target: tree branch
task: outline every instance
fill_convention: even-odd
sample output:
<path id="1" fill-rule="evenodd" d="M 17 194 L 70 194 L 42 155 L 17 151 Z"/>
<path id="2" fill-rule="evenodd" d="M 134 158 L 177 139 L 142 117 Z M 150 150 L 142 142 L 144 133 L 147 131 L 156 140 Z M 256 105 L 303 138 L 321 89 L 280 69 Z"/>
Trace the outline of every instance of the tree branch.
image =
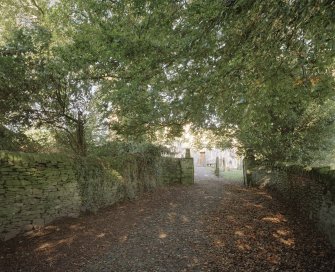
<path id="1" fill-rule="evenodd" d="M 45 13 L 44 13 L 43 9 L 39 6 L 35 0 L 31 0 L 32 5 L 36 7 L 40 13 L 44 16 Z"/>

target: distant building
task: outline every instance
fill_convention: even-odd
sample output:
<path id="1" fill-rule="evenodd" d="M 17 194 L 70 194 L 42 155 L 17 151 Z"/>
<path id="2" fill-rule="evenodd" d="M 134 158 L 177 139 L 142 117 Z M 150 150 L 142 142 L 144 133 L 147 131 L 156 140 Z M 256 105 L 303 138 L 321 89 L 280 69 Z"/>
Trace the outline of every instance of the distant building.
<path id="1" fill-rule="evenodd" d="M 242 159 L 236 155 L 236 152 L 232 149 L 227 149 L 223 150 L 217 149 L 210 149 L 192 150 L 191 148 L 191 155 L 194 159 L 195 166 L 199 166 L 197 167 L 204 166 L 215 165 L 216 158 L 218 157 L 219 159 L 219 167 L 225 169 L 229 170 L 232 169 L 240 169 L 242 165 Z"/>
<path id="2" fill-rule="evenodd" d="M 232 148 L 221 150 L 215 147 L 211 148 L 209 147 L 214 145 L 213 140 L 215 138 L 211 133 L 207 131 L 202 131 L 199 135 L 194 135 L 191 130 L 189 125 L 185 125 L 182 137 L 176 139 L 171 143 L 167 147 L 173 152 L 176 157 L 184 157 L 186 149 L 189 148 L 191 155 L 194 159 L 194 163 L 195 167 L 202 167 L 206 166 L 215 165 L 216 159 L 218 156 L 219 160 L 219 167 L 224 170 L 237 169 L 242 169 L 242 158 L 236 154 L 236 149 Z"/>
<path id="3" fill-rule="evenodd" d="M 219 159 L 219 167 L 225 170 L 240 169 L 242 168 L 242 158 L 237 155 L 234 149 L 228 149 L 222 150 L 214 148 L 215 149 L 209 149 L 205 148 L 201 149 L 190 148 L 192 158 L 193 156 L 195 167 L 203 167 L 208 166 L 215 165 L 216 157 L 220 158 Z M 174 153 L 176 157 L 184 157 L 186 148 L 188 148 L 187 144 L 182 143 L 178 142 L 180 143 L 176 143 L 170 147 Z"/>

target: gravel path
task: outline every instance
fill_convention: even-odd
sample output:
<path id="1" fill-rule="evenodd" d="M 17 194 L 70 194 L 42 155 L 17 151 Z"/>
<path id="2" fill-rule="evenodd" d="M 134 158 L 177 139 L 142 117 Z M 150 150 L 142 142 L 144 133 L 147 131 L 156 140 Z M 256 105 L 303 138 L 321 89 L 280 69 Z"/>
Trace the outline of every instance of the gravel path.
<path id="1" fill-rule="evenodd" d="M 144 217 L 136 223 L 135 227 L 129 230 L 124 236 L 119 243 L 115 244 L 106 254 L 94 263 L 85 267 L 85 271 L 208 271 L 211 265 L 206 258 L 210 252 L 211 245 L 205 225 L 204 217 L 211 212 L 217 209 L 223 194 L 223 184 L 210 182 L 196 185 L 191 188 L 175 188 L 168 191 L 157 200 L 155 209 L 147 210 Z"/>
<path id="2" fill-rule="evenodd" d="M 195 167 L 195 172 L 194 170 L 195 178 L 195 182 L 199 184 L 205 183 L 209 181 L 213 181 L 224 182 L 224 180 L 220 177 L 215 176 L 214 173 L 214 168 L 210 167 Z"/>
<path id="3" fill-rule="evenodd" d="M 196 185 L 189 188 L 175 188 L 167 192 L 159 198 L 159 203 L 154 210 L 150 210 L 143 219 L 136 226 L 132 231 L 127 232 L 122 239 L 122 243 L 117 243 L 107 254 L 96 262 L 84 268 L 85 271 L 191 271 L 208 271 L 212 265 L 207 258 L 211 251 L 211 247 L 210 238 L 206 230 L 204 218 L 208 214 L 217 210 L 223 195 L 223 187 L 224 181 L 216 177 L 211 168 L 205 167 L 195 168 L 195 175 Z"/>
<path id="4" fill-rule="evenodd" d="M 201 168 L 196 174 L 198 183 L 192 186 L 175 186 L 159 189 L 155 192 L 146 194 L 133 202 L 125 202 L 102 211 L 95 215 L 86 215 L 76 219 L 66 219 L 56 222 L 41 230 L 14 239 L 0 245 L 0 271 L 154 271 L 317 271 L 330 272 L 333 264 L 334 252 L 319 234 L 308 224 L 292 214 L 288 207 L 283 206 L 265 191 L 245 188 L 207 175 L 211 173 Z"/>

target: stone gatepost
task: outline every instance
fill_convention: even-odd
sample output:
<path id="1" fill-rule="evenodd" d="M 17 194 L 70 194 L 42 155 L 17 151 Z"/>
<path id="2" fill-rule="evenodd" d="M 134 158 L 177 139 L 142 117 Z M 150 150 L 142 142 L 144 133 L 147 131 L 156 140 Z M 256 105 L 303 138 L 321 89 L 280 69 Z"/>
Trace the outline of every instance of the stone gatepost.
<path id="1" fill-rule="evenodd" d="M 215 174 L 218 178 L 219 176 L 219 157 L 216 157 L 215 170 Z"/>
<path id="2" fill-rule="evenodd" d="M 191 149 L 187 148 L 186 147 L 185 158 L 191 158 L 190 150 Z"/>
<path id="3" fill-rule="evenodd" d="M 181 183 L 184 184 L 194 184 L 194 165 L 193 158 L 191 158 L 190 153 L 190 149 L 188 148 L 186 149 L 185 158 L 182 158 L 180 162 L 181 168 Z"/>

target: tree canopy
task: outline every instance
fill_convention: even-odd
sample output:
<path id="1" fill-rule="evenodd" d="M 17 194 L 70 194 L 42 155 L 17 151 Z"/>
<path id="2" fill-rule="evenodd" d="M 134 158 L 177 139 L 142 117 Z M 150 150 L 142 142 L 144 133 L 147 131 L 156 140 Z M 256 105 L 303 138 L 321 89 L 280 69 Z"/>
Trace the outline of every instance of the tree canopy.
<path id="1" fill-rule="evenodd" d="M 19 121 L 58 128 L 67 135 L 67 142 L 79 153 L 86 153 L 85 140 L 98 134 L 98 129 L 105 131 L 104 137 L 114 131 L 124 139 L 141 141 L 146 140 L 154 141 L 158 134 L 170 137 L 180 136 L 184 126 L 189 123 L 195 129 L 211 130 L 219 139 L 233 138 L 241 150 L 252 150 L 259 158 L 273 160 L 291 160 L 305 162 L 315 157 L 316 153 L 333 145 L 334 115 L 334 85 L 335 1 L 317 0 L 285 1 L 214 0 L 210 2 L 201 0 L 185 1 L 162 1 L 131 0 L 117 1 L 92 0 L 26 1 L 26 5 L 18 6 L 14 0 L 6 0 L 2 13 L 11 14 L 15 27 L 1 20 L 0 89 L 1 121 L 4 126 Z"/>

